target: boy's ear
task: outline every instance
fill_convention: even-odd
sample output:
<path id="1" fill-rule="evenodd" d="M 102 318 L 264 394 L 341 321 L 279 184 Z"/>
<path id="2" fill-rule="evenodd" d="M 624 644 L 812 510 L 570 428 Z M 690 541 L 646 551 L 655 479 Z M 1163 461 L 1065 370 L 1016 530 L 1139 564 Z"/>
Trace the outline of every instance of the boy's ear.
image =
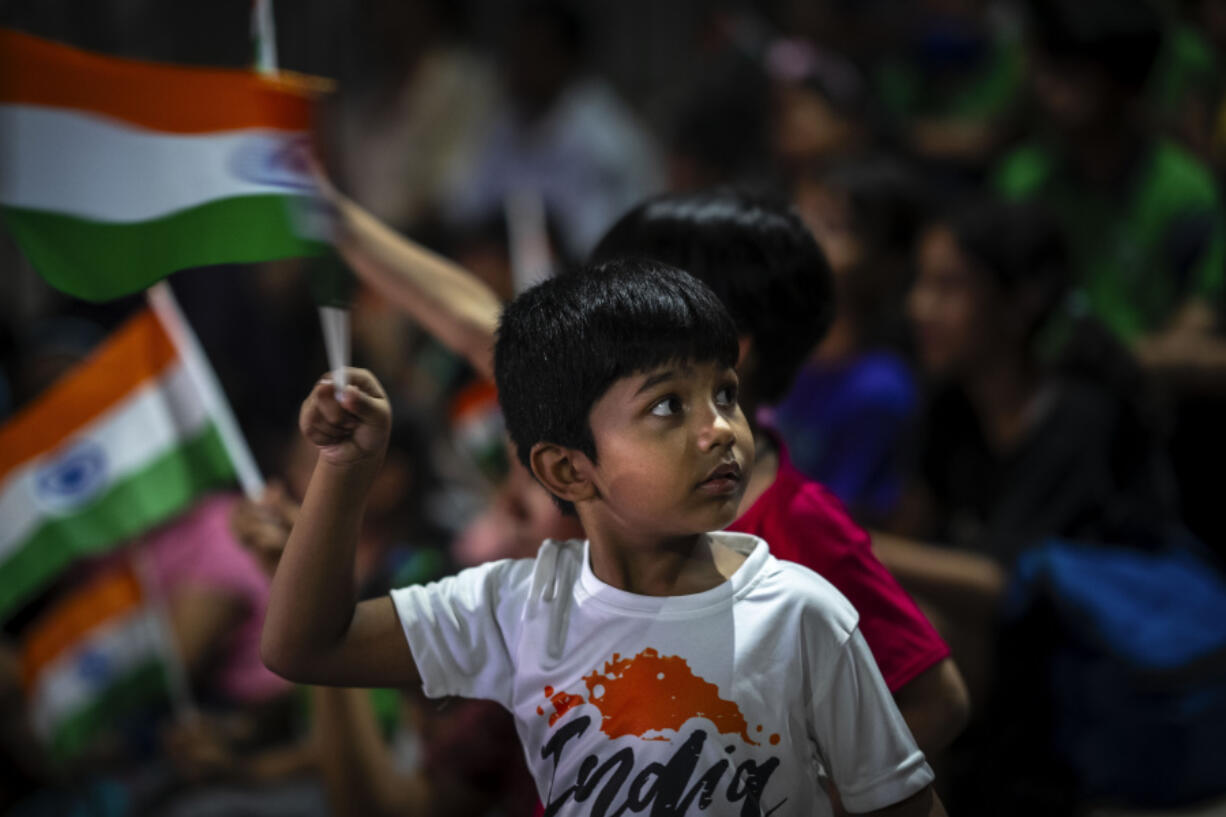
<path id="1" fill-rule="evenodd" d="M 554 495 L 573 504 L 594 497 L 596 492 L 594 486 L 585 475 L 583 464 L 587 462 L 587 457 L 579 451 L 552 443 L 538 442 L 532 448 L 529 455 L 529 460 L 534 476 Z"/>

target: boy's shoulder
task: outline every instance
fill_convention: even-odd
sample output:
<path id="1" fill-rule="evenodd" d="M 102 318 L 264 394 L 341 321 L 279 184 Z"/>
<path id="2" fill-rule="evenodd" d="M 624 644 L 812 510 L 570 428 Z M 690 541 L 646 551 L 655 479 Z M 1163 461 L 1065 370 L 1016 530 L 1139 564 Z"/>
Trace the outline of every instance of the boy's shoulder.
<path id="1" fill-rule="evenodd" d="M 759 591 L 762 596 L 770 600 L 765 603 L 786 610 L 792 610 L 798 613 L 803 621 L 830 631 L 841 641 L 849 636 L 859 626 L 859 614 L 844 594 L 823 576 L 803 564 L 771 556 L 768 572 L 764 576 Z"/>
<path id="2" fill-rule="evenodd" d="M 820 574 L 801 564 L 774 557 L 769 541 L 754 534 L 725 531 L 711 534 L 716 542 L 745 554 L 746 560 L 731 580 L 734 590 L 734 606 L 739 606 L 742 613 L 756 618 L 777 621 L 784 627 L 790 622 L 799 623 L 808 630 L 807 636 L 815 637 L 824 632 L 841 643 L 858 627 L 859 614 L 843 593 Z"/>
<path id="3" fill-rule="evenodd" d="M 534 557 L 500 559 L 467 568 L 457 575 L 469 578 L 471 583 L 491 585 L 500 588 L 500 596 L 517 597 L 524 601 L 552 601 L 565 592 L 578 580 L 586 555 L 586 543 L 581 540 L 563 540 L 545 539 Z"/>

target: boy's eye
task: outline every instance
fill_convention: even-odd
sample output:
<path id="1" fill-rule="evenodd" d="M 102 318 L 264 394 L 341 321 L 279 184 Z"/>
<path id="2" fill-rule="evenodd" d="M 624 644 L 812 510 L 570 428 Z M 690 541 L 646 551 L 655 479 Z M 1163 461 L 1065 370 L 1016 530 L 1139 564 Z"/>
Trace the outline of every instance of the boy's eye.
<path id="1" fill-rule="evenodd" d="M 729 384 L 720 388 L 715 397 L 717 404 L 723 406 L 730 406 L 735 405 L 737 398 L 737 386 L 733 384 Z"/>
<path id="2" fill-rule="evenodd" d="M 681 411 L 682 405 L 680 398 L 674 396 L 670 396 L 662 399 L 653 404 L 649 412 L 654 416 L 665 417 L 675 415 Z"/>

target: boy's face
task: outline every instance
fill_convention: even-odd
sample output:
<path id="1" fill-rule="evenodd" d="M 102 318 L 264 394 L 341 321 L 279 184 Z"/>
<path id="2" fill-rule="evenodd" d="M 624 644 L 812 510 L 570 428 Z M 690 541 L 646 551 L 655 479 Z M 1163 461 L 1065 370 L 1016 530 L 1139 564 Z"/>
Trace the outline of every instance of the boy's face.
<path id="1" fill-rule="evenodd" d="M 674 538 L 721 529 L 734 520 L 753 465 L 752 433 L 737 403 L 737 373 L 714 363 L 701 364 L 676 362 L 620 379 L 594 404 L 589 416 L 598 461 L 584 466 L 599 499 L 581 511 L 590 534 L 597 529 L 628 547 L 649 546 Z"/>

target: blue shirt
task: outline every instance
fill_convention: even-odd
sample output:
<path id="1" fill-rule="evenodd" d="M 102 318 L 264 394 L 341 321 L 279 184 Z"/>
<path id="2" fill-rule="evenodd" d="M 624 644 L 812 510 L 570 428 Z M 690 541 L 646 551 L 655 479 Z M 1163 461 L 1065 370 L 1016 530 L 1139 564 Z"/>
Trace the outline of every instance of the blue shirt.
<path id="1" fill-rule="evenodd" d="M 872 351 L 833 365 L 808 364 L 800 371 L 789 393 L 767 418 L 787 443 L 795 466 L 806 475 L 826 486 L 853 510 L 880 516 L 895 508 L 902 491 L 904 447 L 918 408 L 918 390 L 910 371 L 901 357 L 886 351 Z"/>

